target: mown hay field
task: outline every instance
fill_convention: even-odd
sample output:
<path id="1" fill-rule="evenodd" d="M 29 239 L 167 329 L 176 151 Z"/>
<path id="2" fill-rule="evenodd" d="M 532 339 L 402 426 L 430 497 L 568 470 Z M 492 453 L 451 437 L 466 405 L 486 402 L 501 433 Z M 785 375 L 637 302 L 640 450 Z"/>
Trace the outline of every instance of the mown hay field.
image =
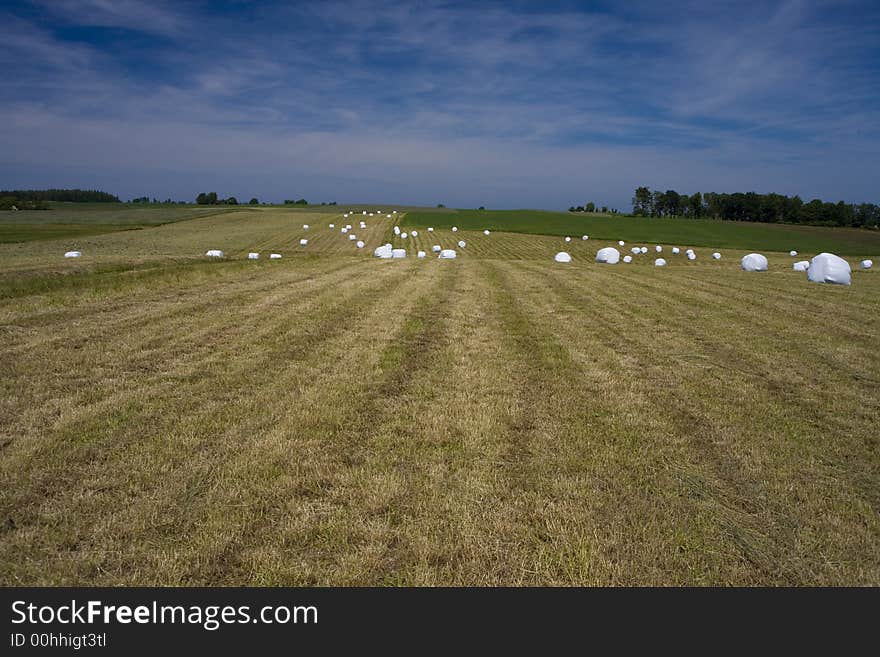
<path id="1" fill-rule="evenodd" d="M 704 247 L 787 252 L 791 250 L 816 253 L 828 251 L 841 255 L 868 255 L 880 252 L 880 231 L 861 229 L 724 221 L 705 219 L 628 217 L 610 214 L 557 212 L 528 210 L 503 211 L 454 210 L 441 213 L 430 211 L 408 212 L 404 224 L 409 227 L 431 226 L 448 229 L 454 226 L 464 230 L 479 231 L 486 230 L 571 237 L 578 240 L 585 233 L 593 239 L 679 243 Z"/>
<path id="2" fill-rule="evenodd" d="M 65 239 L 0 245 L 0 583 L 8 585 L 341 585 L 880 584 L 880 354 L 880 276 L 855 269 L 851 288 L 809 284 L 787 254 L 769 253 L 771 272 L 749 274 L 738 269 L 742 251 L 724 251 L 720 262 L 698 247 L 694 263 L 667 254 L 668 268 L 653 268 L 653 251 L 629 266 L 593 263 L 600 240 L 565 244 L 557 237 L 441 230 L 397 241 L 411 250 L 407 260 L 379 261 L 370 252 L 391 235 L 391 221 L 372 219 L 366 232 L 341 216 L 265 208 L 80 239 L 81 259 L 64 261 Z M 452 246 L 459 238 L 468 242 L 455 261 L 415 260 L 413 247 Z M 360 252 L 337 229 L 349 222 L 368 245 Z M 201 255 L 209 248 L 223 249 L 228 257 L 210 262 Z M 569 266 L 551 261 L 563 247 L 575 258 Z M 259 261 L 244 260 L 248 251 L 262 251 Z"/>

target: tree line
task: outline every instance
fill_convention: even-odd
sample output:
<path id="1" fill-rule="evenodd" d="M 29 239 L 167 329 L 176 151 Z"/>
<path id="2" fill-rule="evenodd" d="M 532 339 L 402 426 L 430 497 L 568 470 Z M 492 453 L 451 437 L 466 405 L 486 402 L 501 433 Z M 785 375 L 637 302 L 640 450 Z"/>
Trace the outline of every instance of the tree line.
<path id="1" fill-rule="evenodd" d="M 45 190 L 10 190 L 0 191 L 0 197 L 7 199 L 12 198 L 21 203 L 26 202 L 46 202 L 50 201 L 59 202 L 120 202 L 119 198 L 114 195 L 98 190 L 66 189 L 49 189 Z"/>
<path id="2" fill-rule="evenodd" d="M 567 210 L 570 212 L 586 212 L 591 213 L 596 212 L 616 214 L 618 211 L 613 208 L 609 209 L 606 205 L 600 207 L 595 203 L 591 201 L 582 206 L 572 206 Z"/>
<path id="3" fill-rule="evenodd" d="M 782 223 L 810 225 L 880 228 L 880 207 L 872 203 L 848 204 L 842 201 L 835 203 L 814 199 L 806 203 L 798 196 L 791 197 L 775 193 L 759 194 L 754 192 L 742 193 L 696 193 L 689 195 L 670 190 L 664 192 L 638 186 L 632 199 L 633 216 L 660 217 L 713 218 L 718 219 L 770 223 Z"/>

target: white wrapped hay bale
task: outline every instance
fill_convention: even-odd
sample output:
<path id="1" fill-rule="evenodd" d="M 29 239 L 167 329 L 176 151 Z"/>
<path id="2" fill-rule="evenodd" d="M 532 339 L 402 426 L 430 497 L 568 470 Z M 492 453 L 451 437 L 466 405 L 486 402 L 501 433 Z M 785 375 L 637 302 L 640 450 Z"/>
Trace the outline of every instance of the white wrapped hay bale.
<path id="1" fill-rule="evenodd" d="M 606 247 L 601 249 L 597 252 L 596 259 L 596 263 L 613 264 L 617 264 L 620 259 L 620 253 L 615 247 Z"/>
<path id="2" fill-rule="evenodd" d="M 795 250 L 791 250 L 789 253 L 790 256 L 793 257 L 797 256 L 798 254 L 799 253 Z"/>
<path id="3" fill-rule="evenodd" d="M 207 251 L 205 255 L 208 257 L 224 257 L 224 254 L 222 250 L 211 249 Z M 80 252 L 72 252 L 78 254 Z M 72 257 L 80 257 L 78 255 Z"/>
<path id="4" fill-rule="evenodd" d="M 821 253 L 812 258 L 810 265 L 807 271 L 808 279 L 812 282 L 846 285 L 851 285 L 851 269 L 849 263 L 841 257 L 828 253 Z"/>
<path id="5" fill-rule="evenodd" d="M 655 251 L 658 253 L 660 253 L 663 251 L 663 247 L 660 245 L 656 245 L 655 247 Z"/>
<path id="6" fill-rule="evenodd" d="M 804 260 L 793 263 L 792 267 L 794 271 L 803 272 L 807 271 L 810 265 L 809 261 Z"/>
<path id="7" fill-rule="evenodd" d="M 300 246 L 307 246 L 308 242 L 308 240 L 304 238 L 299 241 Z"/>
<path id="8" fill-rule="evenodd" d="M 345 227 L 347 231 L 348 231 L 352 230 L 352 225 L 347 223 Z"/>
<path id="9" fill-rule="evenodd" d="M 741 266 L 744 271 L 767 271 L 768 266 L 768 262 L 766 257 L 760 254 L 754 253 L 744 255 L 741 261 Z"/>
<path id="10" fill-rule="evenodd" d="M 639 247 L 632 247 L 631 249 L 631 253 L 636 254 L 636 255 L 641 253 L 641 251 Z"/>
<path id="11" fill-rule="evenodd" d="M 399 226 L 394 226 L 394 230 L 393 228 L 394 234 L 399 236 L 401 232 Z"/>
<path id="12" fill-rule="evenodd" d="M 281 259 L 282 257 L 282 255 L 277 253 L 271 253 L 269 257 L 271 258 L 269 259 Z"/>
<path id="13" fill-rule="evenodd" d="M 438 252 L 438 254 L 441 250 L 441 246 L 439 245 L 433 245 L 432 248 L 432 252 Z"/>
<path id="14" fill-rule="evenodd" d="M 335 229 L 335 225 L 334 223 L 330 223 L 329 226 L 330 229 Z"/>
<path id="15" fill-rule="evenodd" d="M 618 243 L 619 246 L 625 246 L 625 242 L 623 240 L 619 240 Z"/>
<path id="16" fill-rule="evenodd" d="M 672 247 L 671 252 L 676 255 L 680 253 L 680 251 L 679 247 Z"/>
<path id="17" fill-rule="evenodd" d="M 406 250 L 402 248 L 398 248 L 396 249 L 392 249 L 392 258 L 398 259 L 402 258 L 406 258 Z"/>
<path id="18" fill-rule="evenodd" d="M 589 236 L 587 235 L 583 235 L 582 238 L 583 241 L 587 241 L 589 238 Z"/>
<path id="19" fill-rule="evenodd" d="M 686 255 L 687 259 L 692 261 L 696 259 L 696 255 L 693 251 L 689 251 Z"/>
<path id="20" fill-rule="evenodd" d="M 417 253 L 417 258 L 422 259 L 426 257 L 426 252 L 421 250 L 420 249 Z"/>
<path id="21" fill-rule="evenodd" d="M 559 252 L 554 256 L 554 260 L 559 263 L 571 263 L 571 255 L 566 252 Z"/>
<path id="22" fill-rule="evenodd" d="M 69 251 L 64 253 L 64 257 L 67 258 L 77 258 L 81 257 L 81 252 L 79 251 Z M 205 255 L 210 255 L 210 251 Z"/>
<path id="23" fill-rule="evenodd" d="M 666 266 L 667 263 L 665 259 L 661 258 L 657 258 L 654 262 L 654 266 L 657 267 L 662 267 Z"/>
<path id="24" fill-rule="evenodd" d="M 255 260 L 259 259 L 259 253 L 255 252 L 249 252 L 247 258 L 250 260 Z"/>
<path id="25" fill-rule="evenodd" d="M 488 236 L 489 234 L 490 236 L 490 231 L 487 229 L 483 231 L 484 235 Z"/>
<path id="26" fill-rule="evenodd" d="M 632 257 L 633 256 L 627 255 L 623 257 L 623 262 L 628 264 L 632 262 Z"/>
<path id="27" fill-rule="evenodd" d="M 309 229 L 309 225 L 307 224 L 303 224 L 303 230 L 307 230 Z"/>
<path id="28" fill-rule="evenodd" d="M 413 237 L 417 237 L 418 236 L 418 232 L 416 230 L 412 230 L 411 232 L 411 236 Z"/>
<path id="29" fill-rule="evenodd" d="M 452 232 L 457 232 L 458 230 L 459 229 L 455 226 L 454 225 L 451 229 Z"/>
<path id="30" fill-rule="evenodd" d="M 720 252 L 713 252 L 712 254 L 712 258 L 718 260 L 722 257 L 721 256 Z"/>
<path id="31" fill-rule="evenodd" d="M 367 211 L 362 211 L 362 215 L 367 215 Z"/>
<path id="32" fill-rule="evenodd" d="M 392 257 L 392 248 L 390 244 L 386 244 L 379 247 L 374 250 L 374 256 L 379 258 L 388 259 Z"/>
<path id="33" fill-rule="evenodd" d="M 866 260 L 862 260 L 860 264 L 862 269 L 866 270 L 871 269 L 873 265 L 873 261 L 869 259 L 864 259 Z"/>
<path id="34" fill-rule="evenodd" d="M 647 247 L 642 246 L 640 249 L 641 254 L 646 254 L 648 251 Z"/>
<path id="35" fill-rule="evenodd" d="M 455 259 L 457 256 L 456 251 L 451 249 L 444 249 L 439 254 L 438 258 L 443 259 Z"/>
<path id="36" fill-rule="evenodd" d="M 402 232 L 400 235 L 401 239 L 407 239 L 408 235 L 407 232 Z"/>
<path id="37" fill-rule="evenodd" d="M 343 234 L 347 234 L 349 230 L 347 227 L 342 227 L 339 231 Z"/>
<path id="38" fill-rule="evenodd" d="M 362 221 L 359 224 L 360 228 L 362 229 L 366 229 L 366 223 Z"/>
<path id="39" fill-rule="evenodd" d="M 393 210 L 392 213 L 393 214 L 397 214 L 397 210 Z"/>
<path id="40" fill-rule="evenodd" d="M 357 239 L 356 235 L 354 234 L 349 234 L 349 238 L 348 236 L 349 241 L 356 241 Z"/>
<path id="41" fill-rule="evenodd" d="M 433 227 L 428 227 L 427 230 L 428 232 L 432 232 L 434 231 Z"/>
<path id="42" fill-rule="evenodd" d="M 358 240 L 356 243 L 356 247 L 359 249 L 360 249 L 364 248 L 365 244 L 362 240 Z"/>
<path id="43" fill-rule="evenodd" d="M 466 247 L 466 243 L 464 240 L 460 240 L 457 245 L 461 248 L 465 248 Z"/>

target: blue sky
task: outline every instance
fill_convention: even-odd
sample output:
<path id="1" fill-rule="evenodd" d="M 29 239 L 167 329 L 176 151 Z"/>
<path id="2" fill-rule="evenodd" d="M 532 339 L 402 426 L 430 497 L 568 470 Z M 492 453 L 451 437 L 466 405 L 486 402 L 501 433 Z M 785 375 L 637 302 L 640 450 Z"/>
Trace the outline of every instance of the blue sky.
<path id="1" fill-rule="evenodd" d="M 834 200 L 880 202 L 880 2 L 310 2 L 169 2 L 138 0 L 23 0 L 0 2 L 2 84 L 0 88 L 0 188 L 84 187 L 105 189 L 126 198 L 143 195 L 192 200 L 199 191 L 274 201 L 290 198 L 461 206 L 565 208 L 591 200 L 626 210 L 636 185 L 681 191 L 769 191 Z"/>

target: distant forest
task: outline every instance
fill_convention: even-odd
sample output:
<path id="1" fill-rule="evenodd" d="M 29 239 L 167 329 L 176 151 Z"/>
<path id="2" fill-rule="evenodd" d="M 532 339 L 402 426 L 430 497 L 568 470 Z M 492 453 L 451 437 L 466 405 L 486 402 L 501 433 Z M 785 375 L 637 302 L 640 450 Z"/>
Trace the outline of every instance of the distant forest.
<path id="1" fill-rule="evenodd" d="M 805 203 L 799 196 L 789 197 L 781 194 L 735 193 L 695 193 L 689 196 L 672 190 L 662 192 L 644 187 L 638 187 L 632 200 L 633 216 L 661 217 L 712 218 L 730 220 L 770 223 L 783 223 L 808 225 L 880 228 L 880 207 L 872 203 L 855 204 L 823 202 L 817 198 Z"/>
<path id="2" fill-rule="evenodd" d="M 21 201 L 32 201 L 81 202 L 107 202 L 120 203 L 118 196 L 96 190 L 66 189 L 49 189 L 47 190 L 22 190 L 0 191 L 0 197 L 6 198 L 11 197 Z"/>

